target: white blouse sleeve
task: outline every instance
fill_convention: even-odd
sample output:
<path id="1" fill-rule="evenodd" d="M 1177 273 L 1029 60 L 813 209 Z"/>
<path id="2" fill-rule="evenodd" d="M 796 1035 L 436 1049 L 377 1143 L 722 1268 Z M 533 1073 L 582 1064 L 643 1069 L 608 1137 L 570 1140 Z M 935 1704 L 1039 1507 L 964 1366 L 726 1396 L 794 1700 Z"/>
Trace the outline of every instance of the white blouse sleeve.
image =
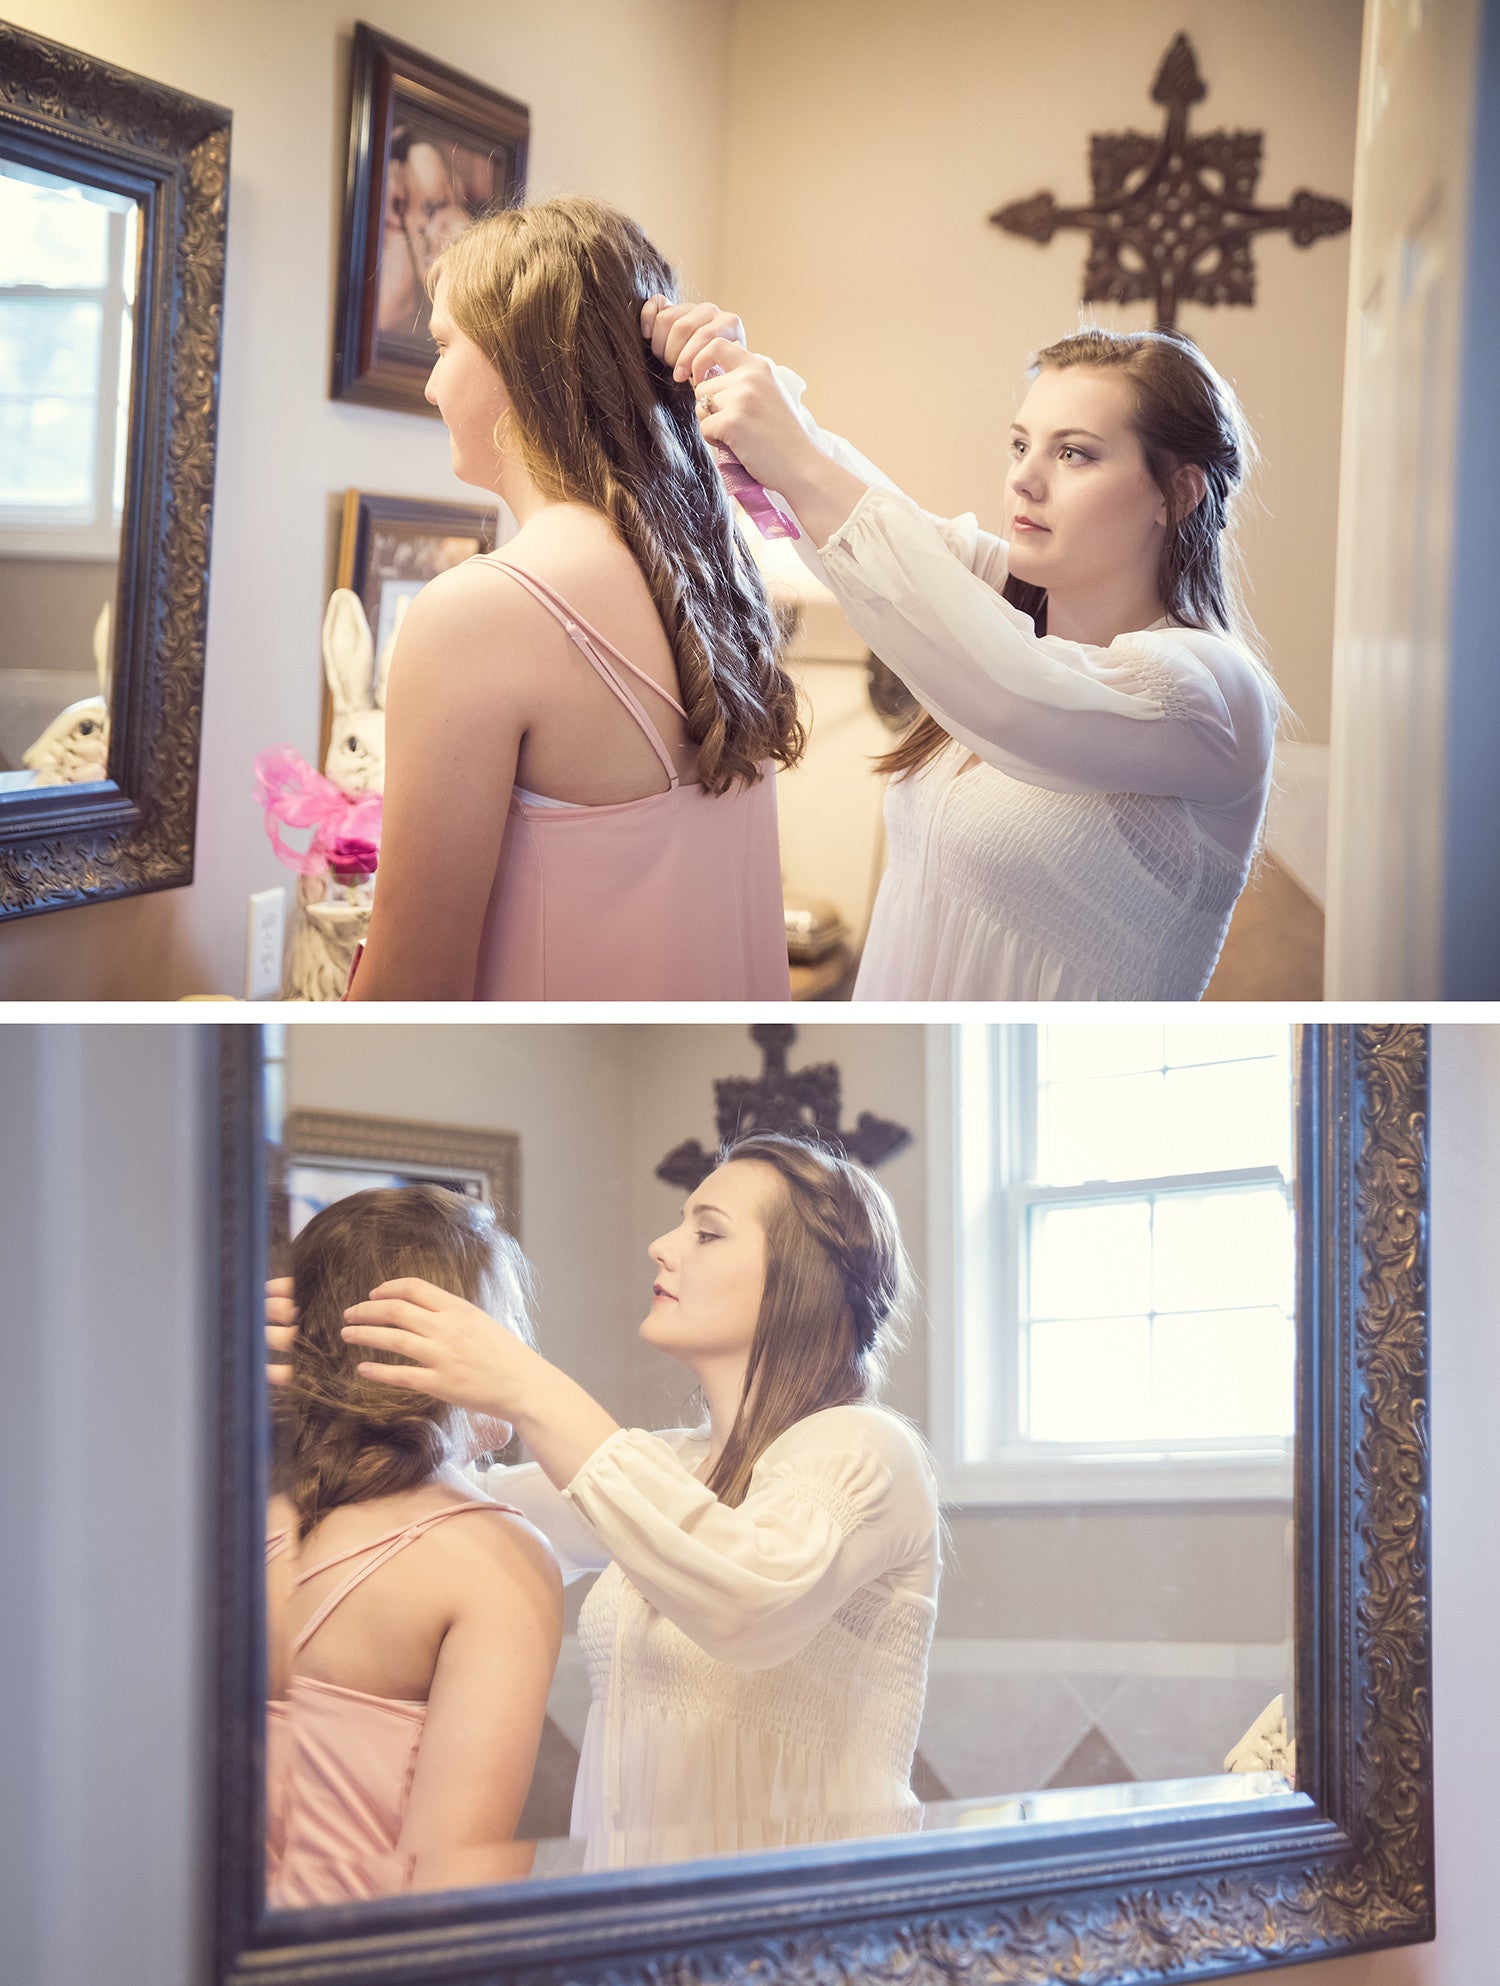
<path id="1" fill-rule="evenodd" d="M 894 1415 L 852 1406 L 811 1416 L 771 1444 L 755 1468 L 748 1494 L 738 1507 L 727 1507 L 679 1461 L 667 1442 L 638 1430 L 620 1430 L 597 1449 L 563 1492 L 643 1596 L 709 1655 L 748 1670 L 769 1667 L 791 1658 L 817 1634 L 850 1595 L 917 1554 L 935 1535 L 937 1495 L 916 1439 Z"/>
<path id="2" fill-rule="evenodd" d="M 838 530 L 819 548 L 797 542 L 805 563 L 833 591 L 853 628 L 914 692 L 948 732 L 983 760 L 1029 783 L 1060 791 L 1099 791 L 1167 795 L 1210 807 L 1230 808 L 1263 787 L 1274 738 L 1274 710 L 1254 666 L 1229 642 L 1196 629 L 1124 633 L 1106 648 L 1036 634 L 1029 617 L 1001 596 L 1007 570 L 1005 543 L 981 531 L 972 515 L 945 521 L 923 511 L 845 443 L 821 430 L 800 407 L 801 380 L 778 369 L 810 435 L 827 454 L 871 484 Z"/>
<path id="3" fill-rule="evenodd" d="M 466 1471 L 469 1480 L 496 1502 L 516 1508 L 547 1539 L 558 1560 L 565 1584 L 607 1566 L 610 1554 L 535 1462 L 511 1465 L 499 1464 L 483 1468 L 475 1466 Z"/>

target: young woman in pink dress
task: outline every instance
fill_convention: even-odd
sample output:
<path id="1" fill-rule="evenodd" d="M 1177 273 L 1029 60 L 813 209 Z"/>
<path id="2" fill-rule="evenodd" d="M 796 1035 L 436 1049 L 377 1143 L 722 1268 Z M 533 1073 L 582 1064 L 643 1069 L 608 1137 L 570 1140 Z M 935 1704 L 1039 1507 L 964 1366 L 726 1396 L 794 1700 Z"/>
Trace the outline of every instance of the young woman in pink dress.
<path id="1" fill-rule="evenodd" d="M 389 678 L 384 828 L 370 935 L 348 995 L 354 999 L 785 999 L 789 992 L 772 772 L 796 762 L 804 745 L 793 684 L 777 659 L 777 628 L 695 414 L 694 392 L 644 346 L 636 326 L 647 295 L 674 286 L 674 274 L 637 225 L 596 201 L 570 197 L 486 217 L 447 249 L 428 273 L 438 357 L 426 393 L 447 424 L 455 473 L 503 502 L 520 529 L 501 550 L 444 572 L 414 600 L 399 636 Z"/>
<path id="2" fill-rule="evenodd" d="M 462 1468 L 509 1438 L 509 1429 L 414 1392 L 394 1392 L 363 1378 L 339 1334 L 346 1304 L 385 1275 L 433 1275 L 490 1307 L 514 1331 L 525 1332 L 524 1259 L 487 1210 L 433 1185 L 361 1192 L 321 1210 L 294 1240 L 290 1282 L 278 1285 L 273 1313 L 298 1316 L 272 1398 L 273 1454 L 268 1530 L 267 1902 L 276 1909 L 500 1881 L 527 1873 L 532 1849 L 513 1838 L 530 1782 L 561 1638 L 561 1579 L 553 1552 L 521 1514 L 480 1494 Z"/>

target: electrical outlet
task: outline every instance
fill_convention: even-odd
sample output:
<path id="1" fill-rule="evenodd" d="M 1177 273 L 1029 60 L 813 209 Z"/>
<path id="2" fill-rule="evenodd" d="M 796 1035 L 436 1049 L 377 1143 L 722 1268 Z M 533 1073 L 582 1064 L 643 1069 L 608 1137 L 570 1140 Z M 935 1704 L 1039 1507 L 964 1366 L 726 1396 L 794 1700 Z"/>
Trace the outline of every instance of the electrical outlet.
<path id="1" fill-rule="evenodd" d="M 286 893 L 282 886 L 250 894 L 246 978 L 246 996 L 247 1000 L 276 999 L 281 995 L 286 907 Z"/>

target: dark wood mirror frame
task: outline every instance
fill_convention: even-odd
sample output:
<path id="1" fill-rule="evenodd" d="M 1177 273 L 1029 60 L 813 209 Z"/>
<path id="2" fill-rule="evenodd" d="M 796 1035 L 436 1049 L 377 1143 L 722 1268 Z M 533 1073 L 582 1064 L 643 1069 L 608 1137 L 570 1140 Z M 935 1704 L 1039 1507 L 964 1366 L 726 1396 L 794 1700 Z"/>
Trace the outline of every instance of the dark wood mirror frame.
<path id="1" fill-rule="evenodd" d="M 222 321 L 230 112 L 0 22 L 0 152 L 13 160 L 124 194 L 139 204 L 140 243 L 128 445 L 116 612 L 109 779 L 95 784 L 23 790 L 0 799 L 0 918 L 30 915 L 83 902 L 185 885 L 192 880 Z"/>
<path id="2" fill-rule="evenodd" d="M 1424 1028 L 1313 1026 L 1302 1031 L 1299 1098 L 1298 1797 L 1209 1819 L 1181 1810 L 1124 1827 L 1089 1824 L 1028 1840 L 1016 1829 L 930 1834 L 366 1904 L 269 1915 L 263 1906 L 263 1657 L 264 1367 L 260 1326 L 267 1204 L 256 1029 L 224 1029 L 220 1200 L 221 1356 L 219 1371 L 217 1978 L 224 1986 L 367 1986 L 367 1982 L 517 1982 L 807 1981 L 1087 1980 L 1093 1986 L 1200 1979 L 1431 1938 L 1434 1929 L 1427 1339 L 1427 1036 Z"/>

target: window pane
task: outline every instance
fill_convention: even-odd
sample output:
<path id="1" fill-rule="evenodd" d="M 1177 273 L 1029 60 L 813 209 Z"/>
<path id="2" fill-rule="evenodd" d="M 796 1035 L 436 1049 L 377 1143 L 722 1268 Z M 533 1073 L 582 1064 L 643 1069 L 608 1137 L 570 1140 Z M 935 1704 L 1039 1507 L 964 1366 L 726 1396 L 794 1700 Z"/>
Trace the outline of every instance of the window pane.
<path id="1" fill-rule="evenodd" d="M 1149 1310 L 1151 1301 L 1151 1225 L 1149 1200 L 1110 1204 L 1036 1209 L 1031 1222 L 1029 1312 L 1036 1317 L 1085 1317 Z"/>
<path id="2" fill-rule="evenodd" d="M 1081 1441 L 1140 1440 L 1151 1434 L 1149 1322 L 1143 1317 L 1114 1317 L 1101 1319 L 1032 1322 L 1027 1333 L 1029 1416 L 1028 1433 L 1032 1439 Z"/>
<path id="3" fill-rule="evenodd" d="M 1291 1104 L 1283 1068 L 1270 1061 L 1221 1064 L 1170 1070 L 1165 1077 L 1165 1120 L 1162 1140 L 1163 1172 L 1175 1174 L 1271 1165 L 1289 1172 Z"/>
<path id="4" fill-rule="evenodd" d="M 1154 1025 L 1081 1025 L 1045 1025 L 1038 1028 L 1038 1078 L 1044 1083 L 1153 1070 L 1162 1067 L 1162 1029 Z"/>
<path id="5" fill-rule="evenodd" d="M 53 399 L 24 402 L 0 400 L 0 504 L 51 505 L 60 508 L 89 508 L 93 499 L 94 407 Z"/>
<path id="6" fill-rule="evenodd" d="M 1164 1030 L 1166 1063 L 1177 1066 L 1217 1061 L 1236 1061 L 1268 1056 L 1280 1058 L 1284 1065 L 1289 1057 L 1290 1029 L 1283 1025 L 1199 1024 L 1177 1023 L 1167 1025 Z"/>
<path id="7" fill-rule="evenodd" d="M 44 395 L 83 399 L 92 404 L 97 394 L 102 305 L 97 302 L 32 297 L 0 299 L 0 396 L 22 400 Z"/>
<path id="8" fill-rule="evenodd" d="M 102 318 L 101 304 L 42 298 L 0 298 L 0 503 L 92 510 L 94 499 L 96 401 Z"/>
<path id="9" fill-rule="evenodd" d="M 100 289 L 107 281 L 109 205 L 129 205 L 117 196 L 99 196 L 62 180 L 0 161 L 0 285 L 36 284 L 49 287 Z"/>
<path id="10" fill-rule="evenodd" d="M 1163 1075 L 1155 1072 L 1052 1084 L 1039 1092 L 1037 1180 L 1053 1184 L 1074 1184 L 1099 1179 L 1127 1179 L 1154 1176 L 1160 1169 Z"/>
<path id="11" fill-rule="evenodd" d="M 1153 1326 L 1152 1432 L 1162 1438 L 1287 1437 L 1293 1433 L 1295 1352 L 1292 1322 L 1282 1312 L 1270 1310 L 1157 1318 Z"/>
<path id="12" fill-rule="evenodd" d="M 1291 1216 L 1283 1190 L 1270 1187 L 1199 1194 L 1164 1194 L 1155 1201 L 1153 1309 L 1177 1311 L 1260 1306 L 1291 1308 Z"/>

